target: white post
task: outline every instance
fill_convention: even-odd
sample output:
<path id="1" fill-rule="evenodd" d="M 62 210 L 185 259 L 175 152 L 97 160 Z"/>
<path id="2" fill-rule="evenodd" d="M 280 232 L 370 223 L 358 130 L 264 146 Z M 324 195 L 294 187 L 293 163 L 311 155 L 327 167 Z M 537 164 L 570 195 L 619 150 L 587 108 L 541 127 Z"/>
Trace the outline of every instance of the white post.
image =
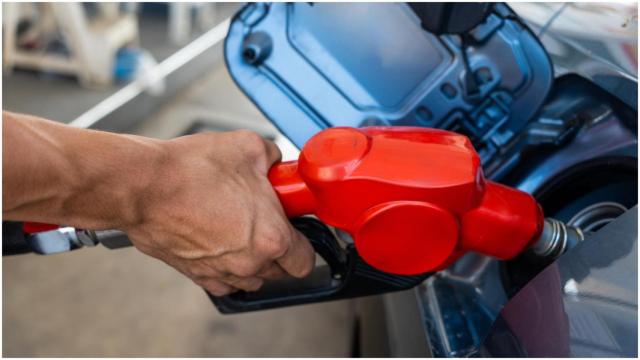
<path id="1" fill-rule="evenodd" d="M 188 41 L 191 34 L 191 16 L 190 12 L 192 7 L 191 3 L 169 3 L 169 38 L 172 43 L 180 45 Z"/>

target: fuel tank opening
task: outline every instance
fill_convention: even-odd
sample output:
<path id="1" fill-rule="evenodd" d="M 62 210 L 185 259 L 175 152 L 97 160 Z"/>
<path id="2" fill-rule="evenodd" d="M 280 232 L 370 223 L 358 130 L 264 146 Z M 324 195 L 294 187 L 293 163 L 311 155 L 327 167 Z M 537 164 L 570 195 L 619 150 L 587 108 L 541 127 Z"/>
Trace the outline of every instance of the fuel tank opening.
<path id="1" fill-rule="evenodd" d="M 637 159 L 625 157 L 604 157 L 581 163 L 569 169 L 545 185 L 535 196 L 543 208 L 546 216 L 564 223 L 568 229 L 577 228 L 581 230 L 585 242 L 589 240 L 591 234 L 599 230 L 637 204 Z M 545 222 L 545 228 L 548 232 L 539 243 L 534 245 L 530 250 L 512 260 L 500 263 L 500 276 L 503 287 L 508 297 L 515 295 L 518 291 L 539 273 L 561 255 L 571 256 L 571 248 L 580 243 L 580 238 L 569 230 L 568 234 L 564 235 L 561 226 L 548 223 L 548 218 Z M 536 251 L 547 256 L 535 256 Z"/>

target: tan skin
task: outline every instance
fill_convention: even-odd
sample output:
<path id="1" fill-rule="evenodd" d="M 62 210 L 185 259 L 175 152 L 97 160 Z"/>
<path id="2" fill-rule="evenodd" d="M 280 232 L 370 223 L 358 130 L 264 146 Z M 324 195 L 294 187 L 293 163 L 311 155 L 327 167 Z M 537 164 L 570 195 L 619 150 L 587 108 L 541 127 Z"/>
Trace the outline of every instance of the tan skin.
<path id="1" fill-rule="evenodd" d="M 86 229 L 119 229 L 125 231 L 139 250 L 170 265 L 216 296 L 226 295 L 239 289 L 256 291 L 265 281 L 286 274 L 303 278 L 311 271 L 314 261 L 314 253 L 307 239 L 290 225 L 266 175 L 272 164 L 280 160 L 281 155 L 276 145 L 249 131 L 206 133 L 164 140 L 75 128 L 32 116 L 3 111 L 3 220 L 26 221 L 60 224 Z"/>

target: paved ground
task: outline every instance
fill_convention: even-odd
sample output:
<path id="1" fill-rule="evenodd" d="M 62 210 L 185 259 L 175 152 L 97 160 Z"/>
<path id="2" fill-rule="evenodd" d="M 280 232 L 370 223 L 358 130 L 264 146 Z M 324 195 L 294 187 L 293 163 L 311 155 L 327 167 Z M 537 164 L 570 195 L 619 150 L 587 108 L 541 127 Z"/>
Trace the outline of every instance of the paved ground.
<path id="1" fill-rule="evenodd" d="M 217 356 L 348 356 L 350 339 L 350 309 L 348 304 L 340 302 L 231 316 L 220 315 L 202 291 L 169 267 L 132 249 L 113 251 L 95 247 L 78 252 L 46 257 L 31 255 L 3 259 L 3 356 L 18 357 L 186 356 L 210 357 Z"/>
<path id="2" fill-rule="evenodd" d="M 30 255 L 3 259 L 3 355 L 11 357 L 183 356 L 187 357 L 242 356 L 349 356 L 352 324 L 352 302 L 339 302 L 231 316 L 220 316 L 202 291 L 169 267 L 132 249 L 110 251 L 103 248 L 93 248 L 71 253 L 45 257 Z M 233 85 L 224 68 L 219 67 L 167 104 L 138 128 L 137 133 L 162 138 L 172 137 L 190 127 L 194 119 L 211 124 L 215 127 L 251 127 L 266 133 L 273 132 L 273 128 Z M 61 99 L 58 106 L 72 105 L 73 99 Z"/>

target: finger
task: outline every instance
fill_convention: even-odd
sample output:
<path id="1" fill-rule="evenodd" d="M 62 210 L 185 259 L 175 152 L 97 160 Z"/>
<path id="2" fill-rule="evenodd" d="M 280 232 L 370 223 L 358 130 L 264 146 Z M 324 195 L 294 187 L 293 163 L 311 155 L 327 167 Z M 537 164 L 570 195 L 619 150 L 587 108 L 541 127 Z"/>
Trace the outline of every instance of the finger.
<path id="1" fill-rule="evenodd" d="M 268 162 L 269 167 L 270 166 L 274 163 L 280 161 L 282 157 L 282 154 L 280 150 L 276 144 L 269 140 L 265 139 L 264 139 L 266 150 Z"/>
<path id="2" fill-rule="evenodd" d="M 194 282 L 216 297 L 228 295 L 238 290 L 233 286 L 216 279 L 202 279 L 200 280 L 195 280 Z"/>
<path id="3" fill-rule="evenodd" d="M 234 278 L 226 280 L 227 284 L 233 287 L 247 291 L 256 291 L 263 285 L 264 281 L 257 277 L 250 277 L 246 278 Z"/>
<path id="4" fill-rule="evenodd" d="M 214 279 L 219 280 L 226 284 L 238 289 L 249 291 L 254 291 L 260 288 L 264 280 L 257 276 L 258 271 L 255 272 L 256 275 L 243 274 L 242 276 L 235 275 L 231 272 L 227 272 L 218 270 L 216 264 L 209 259 L 198 261 L 198 265 L 209 269 L 209 276 Z M 234 264 L 238 265 L 236 257 Z"/>
<path id="5" fill-rule="evenodd" d="M 204 283 L 208 284 L 211 283 L 215 286 L 220 283 L 231 287 L 234 292 L 240 289 L 247 291 L 254 291 L 260 288 L 263 284 L 263 280 L 256 276 L 249 276 L 241 277 L 228 272 L 223 272 L 217 269 L 215 265 L 208 260 L 199 260 L 191 263 L 191 277 L 199 284 Z M 193 274 L 195 269 L 197 271 L 198 275 Z"/>
<path id="6" fill-rule="evenodd" d="M 266 270 L 264 270 L 257 275 L 257 277 L 267 280 L 273 280 L 278 279 L 286 275 L 286 271 L 277 263 L 273 262 Z"/>
<path id="7" fill-rule="evenodd" d="M 183 273 L 191 278 L 198 279 L 220 279 L 225 276 L 226 273 L 221 271 L 217 268 L 215 260 L 211 258 L 201 258 L 203 259 L 186 260 L 182 260 L 176 267 L 184 270 Z"/>
<path id="8" fill-rule="evenodd" d="M 315 260 L 315 253 L 308 239 L 299 232 L 291 227 L 292 235 L 292 241 L 286 253 L 276 261 L 286 272 L 295 277 L 301 278 L 306 276 L 310 273 L 314 266 Z"/>

